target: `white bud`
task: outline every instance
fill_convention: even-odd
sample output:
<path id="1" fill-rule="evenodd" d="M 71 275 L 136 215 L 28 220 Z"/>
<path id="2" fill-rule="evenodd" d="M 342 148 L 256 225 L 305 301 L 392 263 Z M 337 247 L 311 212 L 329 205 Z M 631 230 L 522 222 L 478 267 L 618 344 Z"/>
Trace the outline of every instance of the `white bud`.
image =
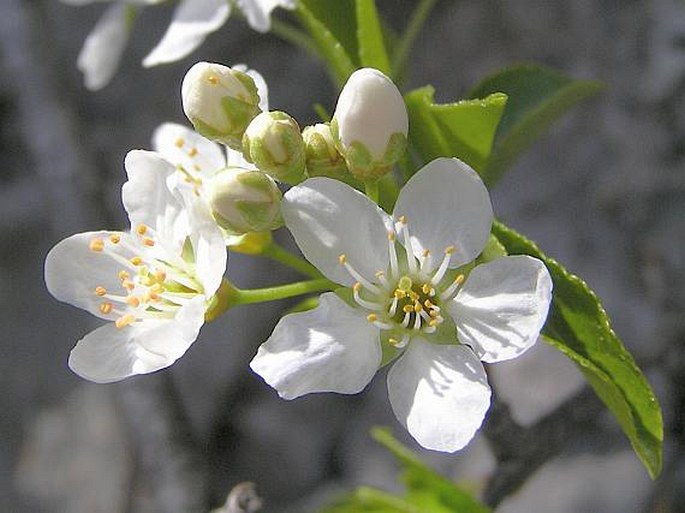
<path id="1" fill-rule="evenodd" d="M 182 85 L 182 101 L 185 114 L 199 133 L 212 140 L 225 144 L 240 152 L 243 133 L 250 122 L 260 112 L 257 88 L 252 78 L 245 73 L 219 64 L 204 62 L 198 62 L 189 69 L 184 78 Z"/>
<path id="2" fill-rule="evenodd" d="M 222 170 L 212 177 L 207 185 L 209 193 L 209 203 L 212 209 L 214 217 L 219 225 L 232 234 L 241 234 L 274 230 L 282 225 L 280 211 L 281 193 L 273 179 L 261 171 L 230 167 Z"/>
<path id="3" fill-rule="evenodd" d="M 408 131 L 408 117 L 405 103 L 398 89 L 390 79 L 378 70 L 370 68 L 364 68 L 354 72 L 349 78 L 340 94 L 331 126 L 337 146 L 344 157 L 352 174 L 363 181 L 376 179 L 383 175 L 401 156 L 406 146 L 406 139 Z"/>

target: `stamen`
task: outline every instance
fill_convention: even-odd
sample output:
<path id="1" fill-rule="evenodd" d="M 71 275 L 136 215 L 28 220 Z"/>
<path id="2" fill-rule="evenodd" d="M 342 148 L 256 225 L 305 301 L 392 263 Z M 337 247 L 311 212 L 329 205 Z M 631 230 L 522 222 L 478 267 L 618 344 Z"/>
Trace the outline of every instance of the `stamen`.
<path id="1" fill-rule="evenodd" d="M 424 249 L 422 253 L 422 257 L 420 261 L 420 270 L 426 273 L 430 272 L 431 268 L 432 268 L 431 264 L 432 258 L 431 253 L 429 249 Z"/>
<path id="2" fill-rule="evenodd" d="M 185 140 L 184 139 L 179 137 L 179 138 L 176 139 L 175 143 L 174 143 L 176 147 L 180 148 L 185 144 Z"/>
<path id="3" fill-rule="evenodd" d="M 151 247 L 155 245 L 155 243 L 153 239 L 149 237 L 143 237 L 142 240 L 143 244 L 149 247 Z"/>
<path id="4" fill-rule="evenodd" d="M 115 323 L 115 327 L 119 329 L 120 329 L 133 323 L 136 319 L 134 315 L 132 314 L 126 314 L 116 319 Z"/>
<path id="5" fill-rule="evenodd" d="M 196 147 L 194 147 L 188 152 L 188 156 L 192 158 L 193 157 L 195 157 L 198 153 L 198 151 Z"/>
<path id="6" fill-rule="evenodd" d="M 400 349 L 406 347 L 410 339 L 409 335 L 408 334 L 404 334 L 401 340 L 397 341 L 396 339 L 392 338 L 389 339 L 389 342 L 397 348 Z"/>
<path id="7" fill-rule="evenodd" d="M 218 84 L 218 80 L 216 76 L 212 75 L 210 75 L 207 77 L 207 81 L 212 85 L 216 85 Z"/>
<path id="8" fill-rule="evenodd" d="M 143 235 L 147 232 L 148 228 L 146 225 L 141 223 L 137 226 L 136 230 L 137 234 L 142 236 Z"/>
<path id="9" fill-rule="evenodd" d="M 372 323 L 378 320 L 378 316 L 376 314 L 370 313 L 372 314 L 367 315 L 367 321 Z"/>
<path id="10" fill-rule="evenodd" d="M 401 324 L 403 328 L 407 328 L 409 324 L 410 321 L 411 313 L 405 311 L 405 315 Z M 412 311 L 413 313 L 413 308 Z"/>
<path id="11" fill-rule="evenodd" d="M 110 242 L 113 244 L 117 244 L 120 242 L 121 238 L 120 234 L 111 234 L 109 238 Z"/>
<path id="12" fill-rule="evenodd" d="M 388 311 L 388 313 L 390 317 L 394 317 L 396 313 L 398 304 L 398 298 L 395 296 L 392 301 L 391 305 Z"/>
<path id="13" fill-rule="evenodd" d="M 139 256 L 134 256 L 129 260 L 132 265 L 136 266 L 140 266 L 142 263 L 143 262 L 141 257 Z"/>
<path id="14" fill-rule="evenodd" d="M 130 279 L 130 273 L 124 270 L 123 270 L 118 273 L 119 280 L 124 281 Z"/>
<path id="15" fill-rule="evenodd" d="M 396 235 L 394 231 L 389 231 L 388 234 L 389 247 L 390 267 L 390 275 L 391 279 L 395 279 L 398 275 L 398 259 L 395 246 Z"/>
<path id="16" fill-rule="evenodd" d="M 345 267 L 349 274 L 359 282 L 366 288 L 377 294 L 381 292 L 381 291 L 378 287 L 367 280 L 360 274 L 348 263 L 346 255 L 342 254 L 339 257 L 339 263 Z"/>
<path id="17" fill-rule="evenodd" d="M 100 305 L 99 309 L 101 313 L 106 315 L 112 312 L 113 307 L 112 303 L 106 302 Z"/>
<path id="18" fill-rule="evenodd" d="M 94 252 L 102 252 L 104 249 L 104 242 L 102 238 L 95 238 L 90 241 L 89 245 L 89 249 Z"/>
<path id="19" fill-rule="evenodd" d="M 388 284 L 387 280 L 385 277 L 385 273 L 382 271 L 378 271 L 375 275 L 376 278 L 382 285 L 387 286 Z"/>
<path id="20" fill-rule="evenodd" d="M 96 296 L 102 297 L 106 295 L 107 293 L 106 289 L 102 286 L 97 286 L 94 291 Z"/>
<path id="21" fill-rule="evenodd" d="M 434 285 L 438 285 L 444 276 L 448 268 L 452 255 L 454 251 L 454 246 L 450 246 L 445 249 L 443 259 L 438 269 L 431 279 L 431 283 Z"/>
<path id="22" fill-rule="evenodd" d="M 361 306 L 366 309 L 371 310 L 379 310 L 382 308 L 379 304 L 368 301 L 362 298 L 359 293 L 362 287 L 362 283 L 356 282 L 353 287 L 353 295 L 356 302 Z"/>
<path id="23" fill-rule="evenodd" d="M 421 316 L 419 315 L 415 315 L 414 323 L 413 328 L 416 331 L 420 330 L 421 324 Z"/>
<path id="24" fill-rule="evenodd" d="M 141 305 L 140 304 L 140 299 L 136 296 L 131 295 L 126 298 L 126 303 L 134 308 L 136 308 Z"/>
<path id="25" fill-rule="evenodd" d="M 453 295 L 464 281 L 465 278 L 463 274 L 459 274 L 448 288 L 443 291 L 440 295 L 441 300 L 447 300 L 451 299 Z"/>
<path id="26" fill-rule="evenodd" d="M 400 216 L 399 221 L 402 226 L 403 237 L 404 241 L 404 246 L 406 254 L 409 269 L 412 274 L 417 272 L 417 265 L 415 257 L 412 248 L 407 221 L 405 216 Z"/>

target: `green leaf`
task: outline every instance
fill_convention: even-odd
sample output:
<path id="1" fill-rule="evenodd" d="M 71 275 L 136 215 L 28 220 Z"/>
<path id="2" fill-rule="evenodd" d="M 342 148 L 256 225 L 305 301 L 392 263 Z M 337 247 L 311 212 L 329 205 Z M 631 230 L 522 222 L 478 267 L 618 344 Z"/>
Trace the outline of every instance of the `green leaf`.
<path id="1" fill-rule="evenodd" d="M 350 53 L 338 38 L 348 33 L 347 22 L 334 24 L 335 18 L 331 18 L 331 13 L 341 7 L 337 2 L 322 2 L 306 1 L 302 0 L 298 3 L 297 12 L 303 25 L 311 34 L 321 54 L 328 64 L 332 77 L 338 86 L 342 86 L 351 73 L 358 67 L 349 56 L 357 53 Z M 338 27 L 339 31 L 336 36 L 332 31 L 332 27 Z M 321 18 L 313 13 L 314 7 Z M 356 29 L 351 32 L 356 38 Z M 340 4 L 348 3 L 340 0 Z M 307 6 L 311 5 L 312 10 Z"/>
<path id="2" fill-rule="evenodd" d="M 410 92 L 405 97 L 409 114 L 410 140 L 413 147 L 418 153 L 424 164 L 439 156 L 456 156 L 478 171 L 482 170 L 490 154 L 497 127 L 507 102 L 506 95 L 499 93 L 492 94 L 483 99 L 475 100 L 465 100 L 447 104 L 434 104 L 434 90 L 430 85 Z"/>
<path id="3" fill-rule="evenodd" d="M 359 51 L 359 59 L 362 66 L 375 68 L 387 75 L 391 75 L 391 69 L 389 60 L 384 42 L 384 37 L 376 7 L 375 0 L 356 0 L 357 40 Z"/>
<path id="4" fill-rule="evenodd" d="M 554 289 L 552 305 L 543 333 L 545 340 L 551 344 L 575 362 L 597 394 L 616 418 L 651 477 L 655 478 L 659 475 L 662 465 L 663 424 L 660 405 L 645 377 L 612 329 L 607 315 L 596 295 L 582 279 L 570 273 L 554 260 L 544 255 L 535 244 L 518 233 L 496 221 L 493 226 L 493 233 L 504 246 L 509 254 L 527 254 L 541 259 L 546 265 L 553 279 Z"/>
<path id="5" fill-rule="evenodd" d="M 508 98 L 506 109 L 499 125 L 492 153 L 482 174 L 487 185 L 492 186 L 524 150 L 530 146 L 552 123 L 581 101 L 598 93 L 604 87 L 600 82 L 573 79 L 557 71 L 537 65 L 520 65 L 497 73 L 485 79 L 470 94 L 470 98 L 480 98 L 495 92 L 505 93 Z"/>

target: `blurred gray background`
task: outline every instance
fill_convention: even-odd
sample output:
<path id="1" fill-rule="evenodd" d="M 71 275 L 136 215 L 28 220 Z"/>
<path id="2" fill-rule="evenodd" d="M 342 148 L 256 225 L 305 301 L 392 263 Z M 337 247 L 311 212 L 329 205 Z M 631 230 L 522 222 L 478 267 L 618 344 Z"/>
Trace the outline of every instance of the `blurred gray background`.
<path id="1" fill-rule="evenodd" d="M 54 301 L 45 290 L 41 271 L 45 253 L 59 240 L 78 231 L 126 226 L 119 194 L 124 178 L 123 157 L 130 148 L 149 148 L 152 130 L 163 121 L 184 122 L 178 89 L 185 70 L 197 60 L 248 64 L 262 73 L 270 86 L 271 108 L 287 110 L 303 125 L 315 122 L 314 101 L 333 109 L 336 93 L 320 63 L 272 35 L 256 35 L 236 15 L 189 58 L 173 65 L 144 70 L 139 63 L 165 31 L 173 6 L 148 7 L 139 18 L 119 73 L 108 87 L 94 94 L 85 90 L 75 63 L 81 44 L 104 8 L 98 4 L 77 8 L 51 0 L 4 0 L 0 8 L 0 150 L 2 154 L 0 179 L 0 510 L 15 513 L 160 513 L 195 511 L 219 506 L 235 483 L 255 481 L 269 511 L 305 511 L 360 483 L 396 490 L 394 460 L 368 436 L 371 426 L 390 425 L 400 439 L 417 448 L 394 419 L 386 397 L 383 371 L 360 396 L 346 397 L 323 394 L 285 403 L 250 370 L 247 364 L 287 303 L 237 309 L 204 329 L 197 343 L 171 370 L 106 387 L 87 383 L 70 373 L 65 361 L 74 342 L 96 324 L 86 313 Z M 685 365 L 683 307 L 685 303 L 685 3 L 675 0 L 516 0 L 440 0 L 413 52 L 409 87 L 435 84 L 437 101 L 457 100 L 489 73 L 522 61 L 540 62 L 577 77 L 604 81 L 607 91 L 577 108 L 534 146 L 492 192 L 496 213 L 586 280 L 601 297 L 618 333 L 647 374 L 663 405 L 666 426 L 665 471 L 659 481 L 651 482 L 613 420 L 602 410 L 577 422 L 536 471 L 524 465 L 522 489 L 502 501 L 497 511 L 509 513 L 534 511 L 631 513 L 685 511 L 685 421 Z M 584 386 L 577 372 L 562 356 L 542 344 L 523 358 L 489 368 L 495 393 L 521 427 L 533 427 L 549 414 L 560 425 L 559 407 Z M 491 429 L 456 456 L 418 451 L 437 470 L 479 493 L 500 468 L 490 448 Z M 231 254 L 228 273 L 239 286 L 261 286 L 294 278 L 288 271 L 262 261 Z M 398 30 L 412 9 L 413 1 L 378 1 L 379 9 Z"/>

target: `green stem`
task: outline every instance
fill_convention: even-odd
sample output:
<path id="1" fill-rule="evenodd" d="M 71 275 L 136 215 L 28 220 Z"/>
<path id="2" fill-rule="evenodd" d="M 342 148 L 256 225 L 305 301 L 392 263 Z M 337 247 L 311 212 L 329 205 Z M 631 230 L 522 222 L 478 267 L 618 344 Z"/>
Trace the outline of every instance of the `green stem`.
<path id="1" fill-rule="evenodd" d="M 421 0 L 416 7 L 406 28 L 400 40 L 399 45 L 392 58 L 392 67 L 395 76 L 400 76 L 401 72 L 405 65 L 410 51 L 428 16 L 434 7 L 436 0 Z"/>
<path id="2" fill-rule="evenodd" d="M 322 58 L 321 53 L 313 40 L 308 34 L 289 24 L 272 17 L 271 24 L 271 31 L 276 35 L 285 41 L 290 43 L 302 49 L 316 57 Z"/>
<path id="3" fill-rule="evenodd" d="M 272 241 L 264 250 L 261 254 L 266 257 L 290 267 L 304 275 L 316 279 L 322 278 L 322 275 L 317 268 L 302 258 L 291 253 L 275 242 Z"/>
<path id="4" fill-rule="evenodd" d="M 368 197 L 378 205 L 379 199 L 379 184 L 377 180 L 373 181 L 369 181 L 364 183 L 365 187 L 365 192 Z"/>
<path id="5" fill-rule="evenodd" d="M 231 306 L 258 303 L 283 299 L 316 292 L 332 290 L 338 287 L 337 284 L 325 278 L 321 278 L 314 280 L 304 281 L 283 285 L 258 289 L 240 289 L 234 288 L 231 295 Z"/>

